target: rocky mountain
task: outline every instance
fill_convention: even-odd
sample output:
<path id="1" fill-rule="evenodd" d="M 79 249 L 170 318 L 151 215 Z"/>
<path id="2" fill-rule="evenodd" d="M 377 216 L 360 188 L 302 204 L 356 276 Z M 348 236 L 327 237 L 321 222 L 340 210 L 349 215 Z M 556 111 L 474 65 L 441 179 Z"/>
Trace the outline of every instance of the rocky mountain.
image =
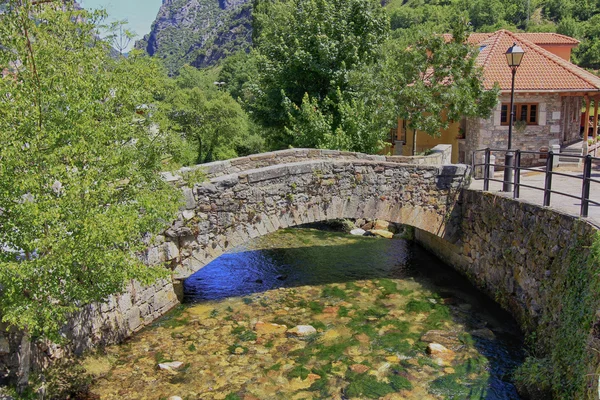
<path id="1" fill-rule="evenodd" d="M 164 61 L 171 74 L 176 73 L 179 68 L 185 64 L 190 64 L 199 68 L 214 65 L 217 61 L 238 50 L 248 48 L 251 43 L 251 22 L 252 0 L 164 0 L 150 33 L 136 43 L 136 48 L 145 49 L 149 55 L 161 57 Z"/>

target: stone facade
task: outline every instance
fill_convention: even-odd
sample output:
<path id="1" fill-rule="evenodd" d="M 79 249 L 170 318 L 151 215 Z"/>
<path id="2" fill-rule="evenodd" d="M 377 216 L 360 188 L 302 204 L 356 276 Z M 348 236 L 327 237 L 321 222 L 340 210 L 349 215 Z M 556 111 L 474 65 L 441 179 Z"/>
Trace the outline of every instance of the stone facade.
<path id="1" fill-rule="evenodd" d="M 536 103 L 538 107 L 538 125 L 527 125 L 523 130 L 513 127 L 512 138 L 512 147 L 516 149 L 539 152 L 550 150 L 550 143 L 563 144 L 579 140 L 581 97 L 564 97 L 557 93 L 548 93 L 546 94 L 532 94 L 528 95 L 520 94 L 515 95 L 515 103 Z M 466 134 L 463 151 L 466 157 L 463 162 L 471 163 L 472 151 L 486 148 L 499 149 L 506 149 L 508 144 L 508 125 L 501 125 L 501 103 L 510 103 L 510 94 L 504 94 L 499 97 L 499 102 L 488 119 L 481 119 L 471 118 L 466 121 Z M 522 165 L 535 165 L 546 162 L 538 156 L 522 155 Z M 496 159 L 498 164 L 502 164 L 504 157 L 504 153 L 498 153 Z"/>

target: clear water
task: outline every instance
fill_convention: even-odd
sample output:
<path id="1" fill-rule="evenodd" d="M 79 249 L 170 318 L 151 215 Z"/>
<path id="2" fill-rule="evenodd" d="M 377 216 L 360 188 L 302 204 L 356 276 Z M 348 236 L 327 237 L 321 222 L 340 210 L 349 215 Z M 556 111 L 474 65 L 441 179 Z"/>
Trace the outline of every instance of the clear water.
<path id="1" fill-rule="evenodd" d="M 407 399 L 520 399 L 510 380 L 511 371 L 522 361 L 520 332 L 511 317 L 449 267 L 417 245 L 407 241 L 360 237 L 311 229 L 287 229 L 255 240 L 220 257 L 187 280 L 184 287 L 186 305 L 138 335 L 125 345 L 111 348 L 103 359 L 94 359 L 91 364 L 104 363 L 91 390 L 103 398 L 167 398 L 174 395 L 191 399 L 339 399 L 362 398 Z M 299 325 L 313 325 L 318 333 L 305 338 L 298 338 L 282 332 L 270 333 L 259 330 L 256 322 L 278 324 L 290 328 Z M 428 336 L 435 335 L 451 350 L 444 360 L 428 352 Z M 171 371 L 157 370 L 160 361 L 181 361 L 185 367 Z"/>

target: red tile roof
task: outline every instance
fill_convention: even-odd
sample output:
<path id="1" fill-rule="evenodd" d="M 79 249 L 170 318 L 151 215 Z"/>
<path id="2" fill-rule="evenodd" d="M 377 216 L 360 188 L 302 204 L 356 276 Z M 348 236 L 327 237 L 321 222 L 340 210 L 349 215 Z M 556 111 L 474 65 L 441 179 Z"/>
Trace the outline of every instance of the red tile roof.
<path id="1" fill-rule="evenodd" d="M 521 46 L 525 52 L 522 62 L 516 73 L 515 90 L 523 92 L 581 92 L 600 91 L 600 78 L 593 74 L 549 52 L 528 39 L 530 37 L 538 42 L 543 37 L 550 37 L 550 34 L 516 34 L 506 30 L 500 30 L 485 38 L 481 35 L 473 38 L 479 41 L 480 52 L 477 57 L 477 63 L 483 67 L 484 86 L 489 89 L 493 88 L 494 83 L 498 83 L 502 91 L 509 91 L 511 87 L 511 71 L 507 64 L 505 53 L 507 49 L 515 43 Z M 563 44 L 572 39 L 562 35 L 552 34 L 556 36 L 555 40 L 559 41 Z"/>
<path id="2" fill-rule="evenodd" d="M 570 47 L 576 47 L 580 42 L 576 39 L 563 35 L 555 33 L 513 33 L 513 35 L 523 40 L 527 40 L 539 46 L 550 45 L 566 45 Z M 477 45 L 498 33 L 497 31 L 492 33 L 473 33 L 468 37 L 467 42 L 470 44 Z M 452 38 L 452 34 L 444 34 L 445 41 L 450 41 Z"/>

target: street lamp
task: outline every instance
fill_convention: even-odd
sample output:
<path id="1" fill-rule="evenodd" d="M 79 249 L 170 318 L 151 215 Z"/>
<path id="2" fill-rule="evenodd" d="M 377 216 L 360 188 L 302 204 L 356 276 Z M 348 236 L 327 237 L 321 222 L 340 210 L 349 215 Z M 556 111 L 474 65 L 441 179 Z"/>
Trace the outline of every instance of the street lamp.
<path id="1" fill-rule="evenodd" d="M 513 153 L 511 152 L 512 144 L 512 130 L 515 116 L 514 109 L 514 90 L 516 70 L 520 65 L 525 53 L 523 49 L 515 43 L 512 44 L 514 45 L 510 47 L 505 54 L 509 68 L 511 68 L 512 76 L 510 108 L 509 128 L 508 133 L 508 145 L 505 157 L 505 165 L 504 174 L 503 191 L 508 192 L 512 190 L 513 172 Z"/>

